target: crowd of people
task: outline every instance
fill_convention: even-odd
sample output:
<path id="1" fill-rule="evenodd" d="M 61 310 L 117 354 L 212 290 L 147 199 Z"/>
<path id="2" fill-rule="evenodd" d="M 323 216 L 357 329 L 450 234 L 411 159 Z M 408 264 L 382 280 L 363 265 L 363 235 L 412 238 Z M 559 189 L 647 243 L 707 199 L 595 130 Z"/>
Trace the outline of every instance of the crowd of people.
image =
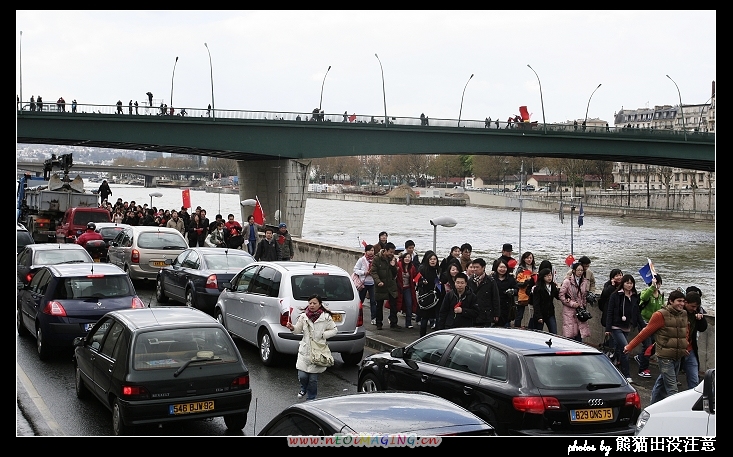
<path id="1" fill-rule="evenodd" d="M 164 209 L 137 203 L 133 201 L 125 201 L 120 197 L 112 204 L 109 199 L 113 192 L 105 179 L 99 187 L 98 192 L 102 201 L 101 206 L 109 210 L 112 222 L 134 226 L 154 226 L 174 228 L 187 240 L 190 247 L 207 247 L 232 248 L 246 250 L 257 260 L 272 261 L 293 259 L 294 253 L 292 238 L 285 223 L 280 223 L 276 231 L 270 226 L 256 223 L 252 214 L 243 228 L 233 214 L 228 214 L 226 221 L 221 214 L 217 214 L 212 222 L 208 217 L 206 209 L 199 206 L 191 213 L 184 205 L 179 209 Z M 264 230 L 264 237 L 259 235 Z"/>
<path id="2" fill-rule="evenodd" d="M 382 331 L 384 308 L 389 308 L 388 320 L 390 328 L 399 329 L 398 316 L 403 314 L 405 328 L 414 328 L 413 321 L 419 326 L 421 336 L 427 335 L 427 328 L 438 329 L 461 327 L 522 327 L 525 312 L 530 314 L 525 328 L 543 330 L 582 342 L 591 338 L 589 305 L 597 303 L 601 312 L 600 320 L 606 336 L 614 347 L 613 361 L 628 381 L 632 382 L 628 353 L 641 343 L 643 352 L 633 358 L 638 365 L 638 377 L 650 378 L 649 359 L 655 352 L 661 373 L 654 386 L 651 403 L 678 392 L 677 373 L 683 368 L 687 379 L 687 389 L 699 384 L 699 364 L 697 334 L 706 330 L 707 324 L 701 304 L 702 291 L 695 286 L 671 291 L 666 299 L 661 289 L 662 275 L 655 274 L 648 287 L 639 292 L 633 275 L 614 267 L 597 295 L 596 282 L 589 257 L 569 258 L 570 270 L 559 279 L 550 261 L 542 260 L 537 267 L 533 252 L 522 252 L 519 262 L 514 257 L 512 244 L 503 244 L 500 256 L 494 260 L 471 257 L 472 247 L 469 243 L 452 247 L 449 255 L 441 260 L 435 252 L 428 250 L 420 260 L 412 240 L 405 241 L 405 250 L 399 250 L 389 241 L 387 232 L 380 232 L 378 243 L 364 245 L 364 255 L 354 264 L 353 273 L 358 276 L 360 300 L 364 303 L 368 294 L 370 300 L 371 324 Z M 562 312 L 562 328 L 558 330 L 556 312 Z M 640 332 L 630 340 L 629 333 L 637 328 Z"/>

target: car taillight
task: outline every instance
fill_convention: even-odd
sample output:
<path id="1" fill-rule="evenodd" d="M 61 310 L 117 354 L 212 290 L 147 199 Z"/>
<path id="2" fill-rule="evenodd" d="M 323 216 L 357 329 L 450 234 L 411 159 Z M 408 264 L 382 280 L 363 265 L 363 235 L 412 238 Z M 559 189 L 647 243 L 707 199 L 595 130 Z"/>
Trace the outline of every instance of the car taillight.
<path id="1" fill-rule="evenodd" d="M 136 296 L 132 298 L 132 309 L 138 309 L 145 308 L 145 306 L 143 302 L 139 297 Z"/>
<path id="2" fill-rule="evenodd" d="M 138 250 L 136 249 L 132 249 L 131 254 L 131 262 L 134 263 L 139 263 L 140 259 L 140 254 Z"/>
<path id="3" fill-rule="evenodd" d="M 280 325 L 285 326 L 287 326 L 287 324 L 290 320 L 290 313 L 289 311 L 285 311 L 281 313 L 280 318 Z"/>
<path id="4" fill-rule="evenodd" d="M 43 309 L 43 313 L 48 315 L 64 317 L 66 316 L 66 312 L 63 306 L 59 302 L 55 301 L 49 301 Z"/>
<path id="5" fill-rule="evenodd" d="M 147 398 L 149 397 L 149 393 L 146 388 L 141 386 L 137 386 L 123 385 L 121 389 L 121 393 L 123 397 L 130 398 L 130 397 Z"/>
<path id="6" fill-rule="evenodd" d="M 28 273 L 25 277 L 25 283 L 28 284 L 30 283 L 35 273 Z"/>
<path id="7" fill-rule="evenodd" d="M 213 289 L 218 290 L 217 278 L 215 274 L 214 274 L 207 276 L 205 288 L 208 289 Z"/>
<path id="8" fill-rule="evenodd" d="M 363 326 L 363 302 L 360 302 L 359 305 L 358 317 L 357 322 L 357 327 L 362 326 Z"/>
<path id="9" fill-rule="evenodd" d="M 233 389 L 246 388 L 244 389 L 249 388 L 249 376 L 240 376 L 235 378 L 232 382 L 230 387 Z"/>
<path id="10" fill-rule="evenodd" d="M 544 414 L 546 409 L 560 409 L 560 403 L 558 399 L 554 397 L 530 396 L 524 396 L 522 397 L 515 397 L 512 399 L 513 407 L 518 411 L 531 414 Z"/>
<path id="11" fill-rule="evenodd" d="M 640 397 L 637 391 L 626 395 L 625 407 L 626 406 L 632 406 L 636 409 L 641 409 L 641 404 Z"/>

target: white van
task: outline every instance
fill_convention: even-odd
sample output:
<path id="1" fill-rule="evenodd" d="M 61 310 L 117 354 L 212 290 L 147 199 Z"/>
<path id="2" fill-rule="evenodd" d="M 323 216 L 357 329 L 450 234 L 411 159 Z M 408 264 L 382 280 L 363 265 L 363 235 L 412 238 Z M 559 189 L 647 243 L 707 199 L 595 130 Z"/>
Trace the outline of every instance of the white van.
<path id="1" fill-rule="evenodd" d="M 716 436 L 715 401 L 715 368 L 707 370 L 703 381 L 697 387 L 675 394 L 649 406 L 643 410 L 637 421 L 635 436 Z"/>

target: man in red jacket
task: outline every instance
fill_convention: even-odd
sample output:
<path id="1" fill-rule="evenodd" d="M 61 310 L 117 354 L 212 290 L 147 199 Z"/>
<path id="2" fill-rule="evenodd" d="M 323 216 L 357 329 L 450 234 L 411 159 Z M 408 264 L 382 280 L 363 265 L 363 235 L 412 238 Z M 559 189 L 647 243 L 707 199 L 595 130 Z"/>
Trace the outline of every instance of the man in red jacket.
<path id="1" fill-rule="evenodd" d="M 84 233 L 77 238 L 76 243 L 82 246 L 82 247 L 86 247 L 86 242 L 94 240 L 103 240 L 103 236 L 99 233 L 95 231 L 96 229 L 96 223 L 92 222 L 87 223 L 85 234 Z"/>

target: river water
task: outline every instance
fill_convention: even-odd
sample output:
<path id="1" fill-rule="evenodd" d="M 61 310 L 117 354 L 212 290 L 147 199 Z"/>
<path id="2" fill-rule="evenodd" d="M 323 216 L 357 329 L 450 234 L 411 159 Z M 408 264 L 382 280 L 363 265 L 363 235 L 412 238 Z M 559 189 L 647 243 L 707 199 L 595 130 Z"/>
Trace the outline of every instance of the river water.
<path id="1" fill-rule="evenodd" d="M 520 211 L 472 207 L 453 207 L 411 206 L 312 199 L 307 200 L 302 237 L 308 240 L 355 248 L 361 248 L 361 240 L 374 245 L 380 231 L 388 231 L 390 241 L 400 248 L 408 238 L 414 241 L 419 255 L 432 248 L 434 232 L 429 220 L 441 216 L 449 216 L 459 221 L 454 228 L 438 227 L 435 233 L 437 253 L 440 258 L 448 254 L 451 246 L 471 243 L 473 250 L 472 258 L 483 257 L 489 264 L 500 255 L 502 243 L 512 243 L 517 260 L 523 251 L 533 251 L 538 266 L 541 260 L 550 260 L 561 277 L 567 270 L 563 260 L 571 253 L 571 240 L 575 259 L 585 254 L 592 260 L 591 267 L 595 274 L 598 290 L 607 279 L 612 267 L 634 275 L 639 292 L 645 287 L 638 271 L 650 258 L 663 280 L 663 289 L 666 293 L 675 288 L 696 285 L 703 291 L 703 306 L 710 311 L 715 310 L 716 290 L 715 271 L 716 261 L 715 226 L 708 223 L 652 220 L 585 215 L 583 227 L 577 226 L 577 214 L 571 230 L 570 216 L 566 211 L 564 223 L 553 213 L 522 211 L 520 253 Z M 160 192 L 162 196 L 153 198 L 153 205 L 159 208 L 178 209 L 182 203 L 181 188 L 159 188 L 155 189 L 113 184 L 111 201 L 121 197 L 125 201 L 135 200 L 138 204 L 151 203 L 150 192 Z M 218 212 L 225 216 L 231 212 L 240 221 L 239 195 L 207 193 L 202 190 L 190 190 L 191 206 L 205 208 L 211 221 Z M 264 208 L 269 220 L 274 220 L 274 209 Z M 98 183 L 85 183 L 88 189 L 98 188 Z"/>

